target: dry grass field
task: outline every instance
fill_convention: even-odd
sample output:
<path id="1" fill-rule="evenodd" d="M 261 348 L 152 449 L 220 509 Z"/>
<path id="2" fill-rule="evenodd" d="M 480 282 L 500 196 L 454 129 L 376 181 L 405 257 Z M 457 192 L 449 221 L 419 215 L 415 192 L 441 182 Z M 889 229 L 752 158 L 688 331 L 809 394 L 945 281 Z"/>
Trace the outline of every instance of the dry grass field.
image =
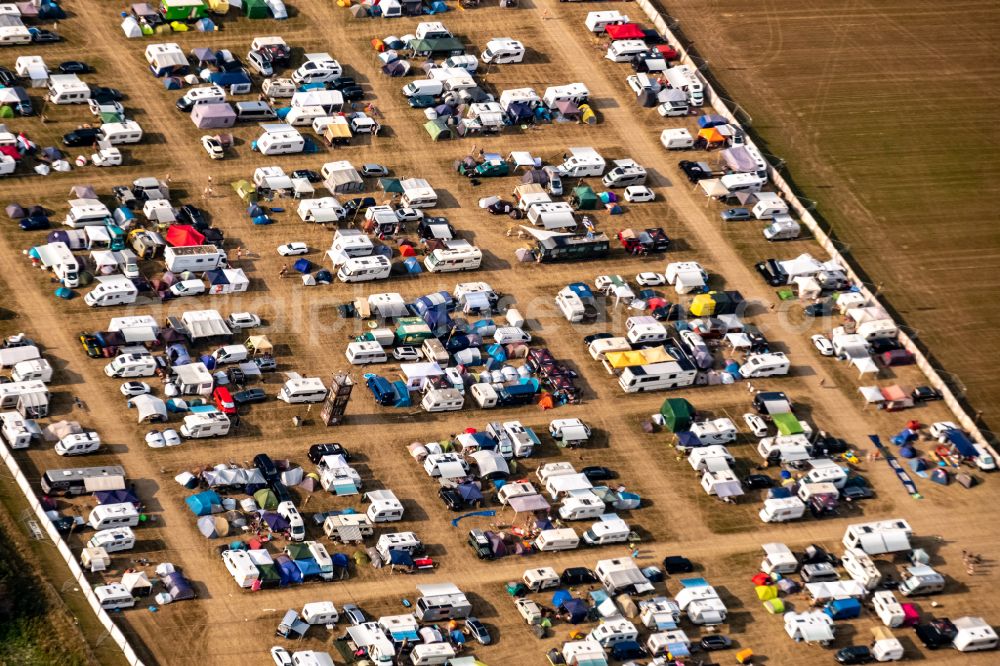
<path id="1" fill-rule="evenodd" d="M 972 412 L 983 411 L 983 425 L 994 430 L 1000 427 L 994 365 L 980 353 L 997 345 L 1000 317 L 990 304 L 1000 292 L 995 266 L 1000 257 L 995 200 L 1000 191 L 1000 130 L 991 121 L 1000 98 L 997 34 L 1000 29 L 1000 9 L 994 2 L 972 1 L 942 3 L 931 0 L 862 0 L 853 2 L 765 0 L 761 2 L 672 0 L 660 3 L 703 59 L 712 75 L 752 119 L 752 128 L 772 155 L 787 162 L 786 176 L 815 204 L 818 213 L 909 328 L 915 332 L 959 392 L 964 391 Z"/>
<path id="2" fill-rule="evenodd" d="M 279 33 L 300 53 L 328 50 L 359 80 L 383 114 L 387 131 L 358 145 L 313 155 L 263 157 L 248 150 L 257 128 L 237 127 L 238 144 L 225 161 L 211 162 L 198 146 L 199 131 L 172 106 L 180 91 L 168 92 L 149 74 L 142 56 L 147 40 L 125 41 L 112 5 L 67 1 L 75 16 L 59 25 L 68 42 L 29 50 L 54 61 L 81 57 L 99 66 L 87 80 L 123 88 L 129 113 L 142 123 L 149 139 L 127 149 L 128 165 L 115 169 L 88 168 L 64 175 L 11 177 L 2 181 L 3 202 L 39 203 L 62 214 L 71 184 L 90 183 L 102 194 L 139 176 L 171 177 L 172 200 L 205 207 L 230 247 L 253 252 L 239 263 L 252 279 L 250 292 L 233 297 L 215 296 L 96 311 L 77 300 L 56 300 L 49 276 L 32 269 L 20 252 L 45 240 L 6 224 L 0 232 L 0 272 L 6 285 L 4 307 L 22 315 L 0 323 L 0 334 L 23 330 L 43 344 L 56 369 L 52 418 L 72 418 L 99 429 L 106 448 L 80 464 L 123 464 L 153 520 L 140 528 L 134 557 L 175 563 L 193 582 L 199 598 L 149 612 L 144 603 L 116 617 L 150 664 L 265 664 L 280 615 L 309 601 L 355 602 L 373 615 L 404 613 L 401 598 L 415 599 L 415 584 L 452 581 L 471 595 L 476 614 L 491 627 L 495 643 L 471 649 L 487 664 L 544 663 L 544 652 L 566 640 L 573 627 L 557 622 L 550 638 L 539 642 L 520 621 L 502 587 L 529 567 L 587 565 L 629 553 L 622 545 L 482 563 L 463 542 L 467 528 L 488 526 L 490 518 L 468 518 L 453 528 L 432 482 L 405 452 L 409 442 L 437 440 L 497 418 L 518 419 L 542 433 L 551 417 L 583 417 L 598 433 L 596 446 L 573 451 L 558 449 L 545 434 L 539 456 L 521 463 L 521 474 L 556 458 L 615 468 L 626 486 L 643 496 L 643 507 L 624 516 L 643 534 L 638 563 L 655 564 L 668 554 L 684 554 L 697 562 L 703 575 L 723 590 L 732 615 L 722 630 L 775 665 L 830 662 L 830 651 L 794 644 L 756 599 L 751 582 L 762 543 L 781 540 L 797 550 L 814 542 L 836 547 L 848 522 L 904 516 L 950 583 L 937 608 L 920 600 L 924 614 L 1000 616 L 994 554 L 1000 551 L 1000 538 L 978 511 L 1000 498 L 993 478 L 972 490 L 915 479 L 923 499 L 909 498 L 884 462 L 862 462 L 858 469 L 877 488 L 877 498 L 836 518 L 766 526 L 755 517 L 761 498 L 757 490 L 730 506 L 705 497 L 687 463 L 679 459 L 665 434 L 645 434 L 640 422 L 656 411 L 666 394 L 623 395 L 612 377 L 586 353 L 581 336 L 600 330 L 623 331 L 626 311 L 612 309 L 602 325 L 568 325 L 551 304 L 555 293 L 569 281 L 663 269 L 663 259 L 629 257 L 619 249 L 605 261 L 562 265 L 518 264 L 512 253 L 523 242 L 507 236 L 508 220 L 485 215 L 474 203 L 487 194 L 508 195 L 515 179 L 484 180 L 477 188 L 455 174 L 451 164 L 476 147 L 501 152 L 526 148 L 552 164 L 569 146 L 593 146 L 607 158 L 631 157 L 648 168 L 658 201 L 630 207 L 617 219 L 598 211 L 593 220 L 610 235 L 622 227 L 664 226 L 675 243 L 666 260 L 699 260 L 712 274 L 712 287 L 739 289 L 753 304 L 746 316 L 794 360 L 791 377 L 753 382 L 758 389 L 784 390 L 814 426 L 845 438 L 864 453 L 868 434 L 892 435 L 911 417 L 930 422 L 949 416 L 937 403 L 897 415 L 862 409 L 854 374 L 815 353 L 807 337 L 824 323 L 802 319 L 798 304 L 780 302 L 751 269 L 752 261 L 770 251 L 755 225 L 721 227 L 716 207 L 691 190 L 657 140 L 665 123 L 654 111 L 634 105 L 624 81 L 628 67 L 608 62 L 582 20 L 593 5 L 524 4 L 517 11 L 488 8 L 447 13 L 442 20 L 478 52 L 490 37 L 511 36 L 524 40 L 531 54 L 524 64 L 497 67 L 484 78 L 495 89 L 586 81 L 601 122 L 593 127 L 560 123 L 494 137 L 430 143 L 420 112 L 409 109 L 399 91 L 405 80 L 382 78 L 368 40 L 413 30 L 415 19 L 353 21 L 331 2 L 299 1 L 290 20 L 280 24 L 228 18 L 217 34 L 188 33 L 169 37 L 184 47 L 211 46 L 244 53 L 252 36 Z M 345 425 L 332 430 L 319 425 L 315 413 L 273 400 L 249 407 L 232 435 L 153 451 L 100 361 L 87 359 L 76 338 L 79 331 L 103 329 L 109 317 L 130 313 L 153 314 L 160 320 L 188 309 L 254 310 L 267 320 L 265 331 L 277 345 L 279 370 L 324 377 L 349 368 L 341 352 L 361 324 L 338 319 L 336 306 L 368 293 L 395 291 L 413 297 L 479 278 L 506 294 L 529 319 L 533 336 L 579 373 L 584 402 L 543 413 L 533 406 L 490 412 L 471 410 L 440 415 L 378 407 L 363 387 L 356 388 Z M 172 481 L 179 472 L 221 463 L 250 461 L 258 451 L 305 466 L 308 444 L 338 440 L 357 456 L 366 488 L 391 487 L 407 507 L 405 521 L 379 531 L 414 530 L 424 542 L 439 568 L 410 576 L 361 567 L 347 581 L 249 593 L 238 589 L 218 558 L 218 542 L 204 539 L 182 501 L 189 492 Z M 426 273 L 373 284 L 303 287 L 297 278 L 280 279 L 275 246 L 294 239 L 309 242 L 313 262 L 322 263 L 332 230 L 301 224 L 287 203 L 273 226 L 252 227 L 241 203 L 225 185 L 266 164 L 313 169 L 332 159 L 385 163 L 396 176 L 425 176 L 439 192 L 441 214 L 487 255 L 480 272 L 447 276 Z M 750 406 L 745 384 L 681 391 L 704 414 L 737 418 Z M 49 122 L 15 119 L 8 124 L 46 145 L 88 118 L 85 108 L 48 108 Z M 329 543 L 313 525 L 311 513 L 360 505 L 350 499 L 295 491 L 311 537 Z M 910 657 L 938 663 L 988 663 L 918 648 L 909 632 L 901 632 Z M 837 647 L 865 640 L 876 618 L 869 614 L 838 629 Z M 33 447 L 20 458 L 33 475 L 65 462 L 51 451 Z M 731 447 L 742 471 L 759 462 L 748 436 Z M 988 563 L 970 577 L 961 565 L 962 549 L 983 553 Z M 332 649 L 330 636 L 317 629 L 292 649 Z M 898 368 L 882 379 L 913 384 L 920 380 L 912 368 Z M 62 509 L 86 515 L 93 501 L 85 498 L 63 502 Z M 780 247 L 789 256 L 816 248 L 804 239 Z M 118 554 L 106 578 L 115 579 L 131 558 Z M 262 385 L 273 395 L 283 380 L 271 374 Z M 162 271 L 161 262 L 142 265 L 150 277 Z M 213 196 L 202 195 L 210 174 L 215 185 Z M 735 661 L 732 652 L 718 656 L 721 664 Z M 790 599 L 797 609 L 808 605 L 802 597 Z"/>

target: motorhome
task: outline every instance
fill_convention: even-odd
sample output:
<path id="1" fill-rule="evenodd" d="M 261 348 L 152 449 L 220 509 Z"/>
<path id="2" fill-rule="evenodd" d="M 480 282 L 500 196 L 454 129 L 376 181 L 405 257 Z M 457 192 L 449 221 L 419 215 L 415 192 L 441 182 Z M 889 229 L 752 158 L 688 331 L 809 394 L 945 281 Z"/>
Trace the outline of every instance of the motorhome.
<path id="1" fill-rule="evenodd" d="M 47 494 L 58 495 L 78 495 L 105 490 L 122 490 L 126 488 L 124 467 L 119 466 L 108 466 L 104 467 L 94 467 L 46 470 L 43 474 L 40 483 L 42 491 Z"/>
<path id="2" fill-rule="evenodd" d="M 626 521 L 613 514 L 605 514 L 587 530 L 582 535 L 583 541 L 588 545 L 603 545 L 628 541 L 632 532 Z"/>
<path id="3" fill-rule="evenodd" d="M 88 525 L 96 530 L 120 527 L 136 527 L 140 521 L 140 516 L 136 507 L 130 503 L 99 504 L 92 510 L 88 518 Z"/>
<path id="4" fill-rule="evenodd" d="M 424 259 L 424 265 L 429 272 L 448 272 L 479 269 L 482 261 L 482 252 L 479 248 L 470 245 L 465 247 L 456 247 L 434 250 Z"/>
<path id="5" fill-rule="evenodd" d="M 70 456 L 81 455 L 94 452 L 100 449 L 101 444 L 101 440 L 97 432 L 89 431 L 91 432 L 73 433 L 69 434 L 62 438 L 55 444 L 54 451 L 61 456 Z"/>
<path id="6" fill-rule="evenodd" d="M 0 412 L 0 434 L 2 434 L 3 440 L 11 449 L 16 450 L 28 448 L 33 438 L 41 434 L 38 424 L 30 419 L 26 419 L 17 411 Z"/>
<path id="7" fill-rule="evenodd" d="M 571 147 L 565 156 L 563 163 L 556 167 L 560 176 L 577 178 L 592 177 L 599 177 L 603 175 L 606 165 L 604 158 L 592 148 L 586 147 Z"/>
<path id="8" fill-rule="evenodd" d="M 697 72 L 689 65 L 677 65 L 666 70 L 664 73 L 668 84 L 672 88 L 684 91 L 688 96 L 688 100 L 691 106 L 699 107 L 703 105 L 705 101 L 705 86 Z"/>
<path id="9" fill-rule="evenodd" d="M 579 537 L 573 528 L 560 528 L 554 529 L 542 530 L 534 540 L 533 545 L 537 550 L 545 552 L 576 549 L 579 545 Z"/>
<path id="10" fill-rule="evenodd" d="M 547 87 L 542 96 L 542 100 L 546 107 L 553 110 L 557 109 L 560 103 L 567 102 L 578 105 L 586 103 L 589 97 L 589 90 L 585 84 L 577 82 L 563 85 Z"/>
<path id="11" fill-rule="evenodd" d="M 320 378 L 305 378 L 296 376 L 287 380 L 279 391 L 277 398 L 289 404 L 312 403 L 322 402 L 326 398 L 328 391 Z"/>
<path id="12" fill-rule="evenodd" d="M 774 218 L 771 224 L 764 228 L 762 232 L 766 240 L 770 241 L 793 240 L 798 238 L 801 233 L 801 226 L 789 216 L 783 215 Z"/>
<path id="13" fill-rule="evenodd" d="M 739 369 L 740 374 L 744 379 L 787 375 L 790 368 L 790 362 L 784 352 L 770 352 L 748 355 L 746 362 Z"/>
<path id="14" fill-rule="evenodd" d="M 624 24 L 629 22 L 629 17 L 620 13 L 616 10 L 600 11 L 589 12 L 585 20 L 585 24 L 588 30 L 595 33 L 600 34 L 604 33 L 607 26 Z"/>
<path id="15" fill-rule="evenodd" d="M 88 84 L 80 79 L 77 74 L 51 74 L 48 79 L 48 94 L 46 100 L 54 104 L 86 104 L 91 96 L 91 90 Z"/>
<path id="16" fill-rule="evenodd" d="M 42 267 L 52 271 L 55 275 L 65 286 L 73 288 L 80 286 L 80 263 L 65 242 L 54 242 L 32 248 L 33 254 L 37 257 Z"/>
<path id="17" fill-rule="evenodd" d="M 368 235 L 357 229 L 339 229 L 335 232 L 332 245 L 328 253 L 335 266 L 339 266 L 348 259 L 369 256 L 374 252 L 374 245 Z"/>
<path id="18" fill-rule="evenodd" d="M 185 415 L 184 421 L 179 430 L 182 437 L 187 438 L 201 438 L 225 436 L 229 433 L 231 422 L 227 415 L 219 411 L 211 411 Z"/>
<path id="19" fill-rule="evenodd" d="M 199 273 L 222 268 L 228 265 L 226 252 L 214 245 L 174 246 L 168 245 L 164 250 L 164 259 L 167 269 L 175 274 L 189 271 Z"/>
<path id="20" fill-rule="evenodd" d="M 483 62 L 489 64 L 506 64 L 519 63 L 523 61 L 525 54 L 525 48 L 522 42 L 509 38 L 496 38 L 488 41 L 485 48 L 480 57 Z"/>
<path id="21" fill-rule="evenodd" d="M 670 389 L 694 385 L 697 375 L 697 370 L 691 362 L 684 358 L 678 360 L 643 365 L 626 367 L 619 377 L 619 386 L 627 393 L 641 392 Z"/>
<path id="22" fill-rule="evenodd" d="M 103 368 L 108 377 L 122 378 L 149 377 L 154 375 L 158 366 L 154 356 L 147 354 L 128 353 L 117 356 Z"/>
<path id="23" fill-rule="evenodd" d="M 603 177 L 602 182 L 605 187 L 612 188 L 622 188 L 635 185 L 641 185 L 645 183 L 647 176 L 646 169 L 631 159 L 613 160 L 611 169 Z"/>
<path id="24" fill-rule="evenodd" d="M 134 546 L 136 541 L 133 530 L 128 526 L 122 526 L 97 531 L 86 544 L 90 547 L 99 547 L 104 549 L 108 553 L 119 552 L 131 550 Z"/>
<path id="25" fill-rule="evenodd" d="M 386 279 L 391 275 L 391 263 L 389 259 L 381 255 L 363 257 L 349 258 L 338 270 L 337 275 L 338 279 L 345 283 L 370 281 Z"/>
<path id="26" fill-rule="evenodd" d="M 276 512 L 289 523 L 289 533 L 292 541 L 297 542 L 305 541 L 305 531 L 304 522 L 301 515 L 296 508 L 292 501 L 284 501 L 279 503 Z"/>

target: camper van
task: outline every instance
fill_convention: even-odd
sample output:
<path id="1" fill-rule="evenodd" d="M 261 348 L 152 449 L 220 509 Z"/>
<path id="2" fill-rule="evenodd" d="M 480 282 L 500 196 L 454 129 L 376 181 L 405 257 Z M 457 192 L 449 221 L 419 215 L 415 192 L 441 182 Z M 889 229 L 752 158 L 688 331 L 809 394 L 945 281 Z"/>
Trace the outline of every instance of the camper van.
<path id="1" fill-rule="evenodd" d="M 509 64 L 522 62 L 525 54 L 525 48 L 522 42 L 508 38 L 496 38 L 488 41 L 485 48 L 480 57 L 484 63 L 493 64 Z"/>
<path id="2" fill-rule="evenodd" d="M 540 568 L 526 570 L 522 576 L 522 580 L 529 590 L 537 592 L 560 586 L 560 579 L 558 574 L 552 567 L 544 567 Z"/>
<path id="3" fill-rule="evenodd" d="M 421 401 L 421 408 L 428 412 L 433 412 L 454 411 L 461 410 L 464 405 L 464 395 L 456 389 L 433 389 L 427 392 Z"/>
<path id="4" fill-rule="evenodd" d="M 449 583 L 442 584 L 418 585 L 417 589 L 420 594 L 415 604 L 414 616 L 420 621 L 429 622 L 444 620 L 466 618 L 471 614 L 472 608 L 471 604 L 464 593 L 456 585 Z"/>
<path id="5" fill-rule="evenodd" d="M 236 345 L 226 345 L 215 350 L 212 355 L 218 365 L 230 363 L 238 363 L 246 360 L 249 356 L 249 351 L 245 345 L 240 344 Z"/>
<path id="6" fill-rule="evenodd" d="M 128 526 L 123 526 L 97 531 L 87 543 L 88 547 L 99 547 L 104 549 L 108 553 L 118 552 L 131 550 L 135 544 L 135 536 L 133 530 Z"/>
<path id="7" fill-rule="evenodd" d="M 218 411 L 200 412 L 184 416 L 184 421 L 179 430 L 182 437 L 187 438 L 201 438 L 225 436 L 229 433 L 231 423 L 227 415 Z"/>
<path id="8" fill-rule="evenodd" d="M 214 85 L 204 87 L 200 87 L 191 89 L 176 102 L 176 106 L 180 111 L 189 112 L 198 104 L 222 103 L 226 101 L 226 97 L 225 91 L 220 86 Z"/>
<path id="9" fill-rule="evenodd" d="M 790 367 L 790 363 L 786 355 L 782 352 L 771 352 L 769 353 L 753 354 L 747 358 L 746 363 L 739 368 L 740 375 L 744 378 L 753 378 L 788 375 Z"/>
<path id="10" fill-rule="evenodd" d="M 157 363 L 154 357 L 149 354 L 130 353 L 117 356 L 103 368 L 108 377 L 120 378 L 150 377 L 156 373 Z"/>
<path id="11" fill-rule="evenodd" d="M 88 518 L 88 524 L 95 530 L 120 527 L 136 527 L 139 523 L 139 512 L 132 503 L 117 503 L 115 504 L 104 504 L 96 506 L 91 512 Z"/>
<path id="12" fill-rule="evenodd" d="M 599 177 L 603 175 L 606 164 L 605 160 L 593 148 L 585 147 L 572 147 L 564 158 L 564 162 L 556 167 L 560 176 L 577 178 L 592 177 Z"/>
<path id="13" fill-rule="evenodd" d="M 624 24 L 629 22 L 629 17 L 615 10 L 610 11 L 601 11 L 589 12 L 585 20 L 585 24 L 588 30 L 594 33 L 603 34 L 609 25 L 617 25 Z"/>
<path id="14" fill-rule="evenodd" d="M 14 411 L 0 413 L 0 433 L 9 448 L 15 450 L 28 448 L 34 436 L 40 432 L 36 422 L 27 420 L 19 413 Z"/>
<path id="15" fill-rule="evenodd" d="M 345 262 L 338 270 L 337 275 L 338 279 L 345 283 L 369 281 L 387 279 L 391 272 L 391 263 L 389 259 L 381 255 L 353 258 Z"/>
<path id="16" fill-rule="evenodd" d="M 614 160 L 612 169 L 603 177 L 602 182 L 605 187 L 612 188 L 623 188 L 635 185 L 641 185 L 645 183 L 647 175 L 646 169 L 631 159 L 624 159 L 620 160 Z"/>
<path id="17" fill-rule="evenodd" d="M 677 65 L 666 70 L 665 74 L 668 84 L 672 88 L 684 91 L 688 96 L 688 100 L 691 106 L 699 107 L 703 105 L 705 101 L 705 86 L 700 77 L 690 65 Z"/>
<path id="18" fill-rule="evenodd" d="M 583 541 L 588 545 L 603 545 L 628 541 L 632 533 L 626 521 L 610 513 L 610 515 L 604 515 L 587 530 L 583 534 Z"/>
<path id="19" fill-rule="evenodd" d="M 94 594 L 103 610 L 118 610 L 133 607 L 136 602 L 131 593 L 120 583 L 114 583 L 107 585 L 95 586 L 93 589 Z"/>
<path id="20" fill-rule="evenodd" d="M 532 544 L 536 549 L 543 552 L 576 549 L 579 545 L 579 538 L 575 531 L 571 528 L 542 530 L 535 539 Z"/>
<path id="21" fill-rule="evenodd" d="M 314 83 L 327 83 L 343 75 L 343 70 L 340 64 L 327 53 L 309 53 L 304 55 L 306 60 L 292 75 L 292 80 L 298 85 Z"/>
<path id="22" fill-rule="evenodd" d="M 101 445 L 101 441 L 97 432 L 85 432 L 83 433 L 71 433 L 56 443 L 54 449 L 57 454 L 61 456 L 70 456 L 81 455 L 97 451 Z"/>
<path id="23" fill-rule="evenodd" d="M 293 377 L 285 382 L 278 394 L 277 398 L 289 404 L 310 403 L 322 402 L 327 397 L 327 389 L 320 378 L 311 378 Z"/>
<path id="24" fill-rule="evenodd" d="M 785 215 L 775 217 L 771 224 L 764 228 L 762 232 L 766 240 L 770 241 L 793 240 L 798 238 L 801 233 L 801 228 L 798 222 Z"/>
<path id="25" fill-rule="evenodd" d="M 277 513 L 288 521 L 291 540 L 295 542 L 300 542 L 305 540 L 305 531 L 304 522 L 301 515 L 296 508 L 292 501 L 283 501 L 278 504 Z"/>
<path id="26" fill-rule="evenodd" d="M 419 79 L 410 82 L 402 87 L 402 92 L 405 97 L 427 96 L 436 97 L 442 94 L 444 88 L 443 81 L 431 79 Z"/>
<path id="27" fill-rule="evenodd" d="M 110 466 L 106 467 L 94 467 L 47 470 L 43 473 L 40 484 L 43 493 L 54 495 L 78 495 L 104 490 L 121 490 L 125 488 L 125 470 L 120 466 Z"/>
<path id="28" fill-rule="evenodd" d="M 429 272 L 449 272 L 478 269 L 482 261 L 482 253 L 479 248 L 472 246 L 441 249 L 435 249 L 424 259 L 424 265 Z"/>
<path id="29" fill-rule="evenodd" d="M 335 232 L 332 245 L 329 254 L 336 257 L 335 261 L 339 261 L 341 257 L 354 258 L 370 256 L 374 250 L 374 246 L 370 238 L 363 231 L 356 229 L 339 229 Z"/>
<path id="30" fill-rule="evenodd" d="M 667 331 L 664 325 L 651 316 L 636 316 L 630 317 L 626 320 L 626 338 L 631 344 L 636 345 L 667 341 Z"/>
<path id="31" fill-rule="evenodd" d="M 136 121 L 127 120 L 127 121 L 115 123 L 104 123 L 100 129 L 100 140 L 105 141 L 113 145 L 126 144 L 132 144 L 140 142 L 143 137 L 143 131 L 140 125 Z"/>
<path id="32" fill-rule="evenodd" d="M 348 344 L 345 354 L 348 361 L 354 365 L 364 365 L 372 363 L 383 363 L 387 361 L 388 357 L 382 346 L 376 341 L 356 341 Z"/>
<path id="33" fill-rule="evenodd" d="M 233 577 L 237 584 L 242 588 L 250 588 L 259 579 L 260 573 L 250 554 L 246 551 L 242 550 L 226 550 L 222 552 L 221 558 L 227 570 Z"/>

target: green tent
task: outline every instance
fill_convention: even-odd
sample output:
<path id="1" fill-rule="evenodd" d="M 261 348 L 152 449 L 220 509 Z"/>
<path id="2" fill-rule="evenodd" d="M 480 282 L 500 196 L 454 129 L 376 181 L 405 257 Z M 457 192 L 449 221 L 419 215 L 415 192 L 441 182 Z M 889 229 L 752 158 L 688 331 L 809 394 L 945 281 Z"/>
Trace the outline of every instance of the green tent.
<path id="1" fill-rule="evenodd" d="M 571 198 L 571 203 L 573 207 L 579 210 L 592 210 L 598 208 L 599 198 L 590 186 L 586 185 L 582 185 L 574 188 Z"/>
<path id="2" fill-rule="evenodd" d="M 791 435 L 803 433 L 803 429 L 800 423 L 793 413 L 780 413 L 771 415 L 772 420 L 776 427 L 780 435 Z"/>
<path id="3" fill-rule="evenodd" d="M 255 203 L 257 200 L 256 188 L 252 183 L 244 179 L 243 180 L 235 181 L 230 184 L 237 194 L 244 202 Z"/>
<path id="4" fill-rule="evenodd" d="M 425 39 L 415 39 L 410 41 L 408 45 L 411 50 L 416 54 L 427 53 L 448 53 L 454 55 L 465 54 L 465 48 L 461 40 L 456 38 L 449 38 Z"/>
<path id="5" fill-rule="evenodd" d="M 424 124 L 425 129 L 434 141 L 437 141 L 442 139 L 453 138 L 454 136 L 453 130 L 448 126 L 446 120 L 442 118 L 433 119 Z"/>
<path id="6" fill-rule="evenodd" d="M 271 14 L 264 0 L 243 0 L 243 6 L 244 12 L 248 19 L 260 19 L 269 18 Z"/>
<path id="7" fill-rule="evenodd" d="M 393 178 L 383 177 L 378 180 L 379 188 L 388 193 L 403 193 L 403 189 L 398 178 Z"/>
<path id="8" fill-rule="evenodd" d="M 253 497 L 260 508 L 267 510 L 275 510 L 278 505 L 278 501 L 276 495 L 269 489 L 264 488 L 255 492 Z"/>
<path id="9" fill-rule="evenodd" d="M 259 579 L 262 585 L 277 585 L 280 580 L 280 575 L 275 564 L 256 564 L 259 572 Z"/>
<path id="10" fill-rule="evenodd" d="M 312 554 L 308 546 L 302 543 L 292 543 L 285 546 L 285 551 L 292 560 L 298 560 L 311 558 Z"/>
<path id="11" fill-rule="evenodd" d="M 116 112 L 101 112 L 100 117 L 102 124 L 107 123 L 118 123 L 123 121 L 124 119 L 122 115 Z"/>
<path id="12" fill-rule="evenodd" d="M 14 117 L 14 113 L 12 108 L 8 105 L 0 106 L 0 118 L 8 119 Z"/>
<path id="13" fill-rule="evenodd" d="M 660 409 L 660 413 L 664 419 L 665 425 L 670 432 L 677 432 L 689 430 L 694 414 L 694 408 L 686 399 L 680 398 L 668 398 L 663 403 Z"/>

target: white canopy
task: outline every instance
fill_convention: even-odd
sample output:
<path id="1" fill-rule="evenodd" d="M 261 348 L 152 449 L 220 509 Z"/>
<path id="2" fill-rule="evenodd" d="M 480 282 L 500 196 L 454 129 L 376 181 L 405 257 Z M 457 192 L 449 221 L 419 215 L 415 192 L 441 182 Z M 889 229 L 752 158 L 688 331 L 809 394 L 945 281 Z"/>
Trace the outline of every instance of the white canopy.
<path id="1" fill-rule="evenodd" d="M 484 477 L 497 474 L 509 475 L 510 471 L 506 461 L 498 452 L 491 450 L 479 450 L 472 453 L 470 456 L 476 463 L 479 470 L 480 477 Z"/>
<path id="2" fill-rule="evenodd" d="M 167 410 L 164 401 L 157 397 L 147 394 L 132 397 L 129 401 L 130 405 L 137 409 L 137 422 L 141 423 L 155 417 L 160 420 L 166 420 L 167 416 Z"/>

